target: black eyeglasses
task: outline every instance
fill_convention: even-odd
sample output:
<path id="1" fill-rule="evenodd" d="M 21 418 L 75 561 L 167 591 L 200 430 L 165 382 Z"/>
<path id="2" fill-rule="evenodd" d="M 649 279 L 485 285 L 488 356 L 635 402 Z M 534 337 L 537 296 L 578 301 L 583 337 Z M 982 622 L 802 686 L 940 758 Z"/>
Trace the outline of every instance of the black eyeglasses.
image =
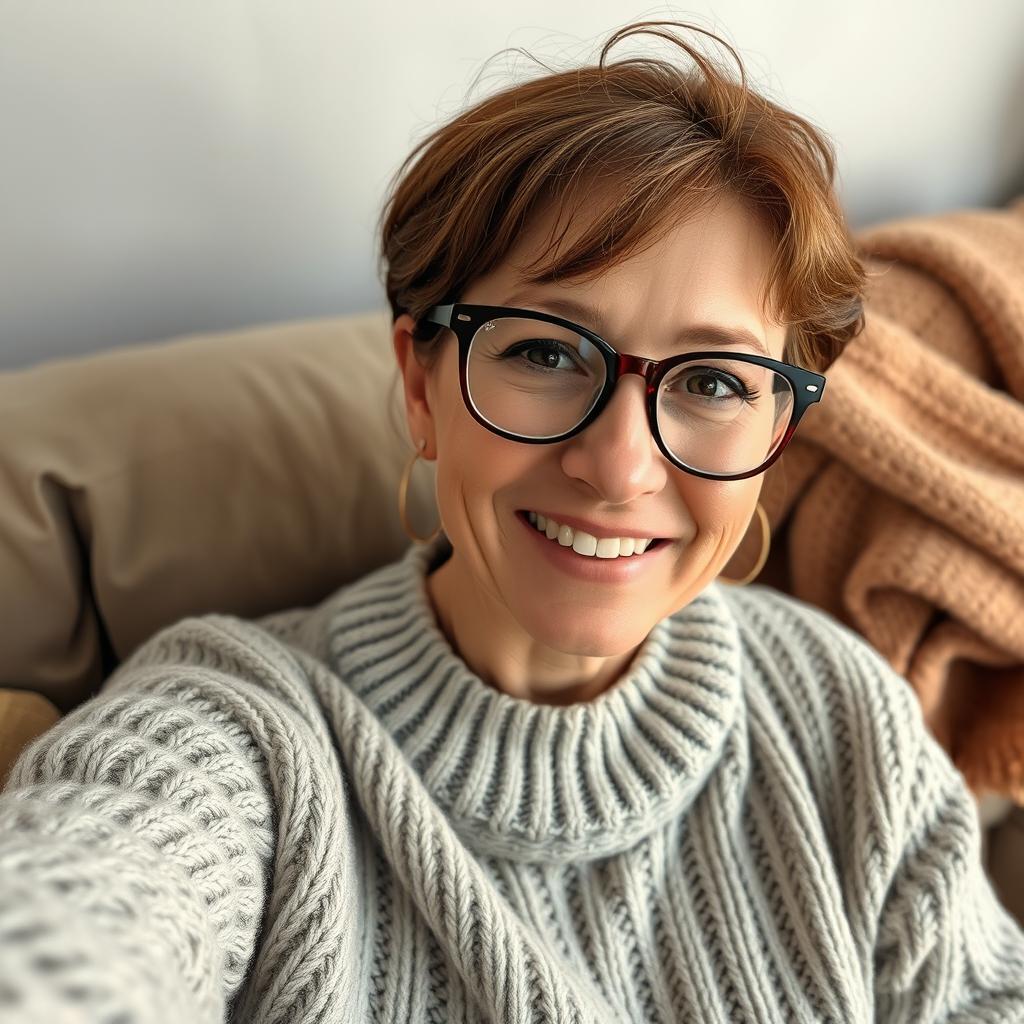
<path id="1" fill-rule="evenodd" d="M 636 373 L 645 379 L 648 422 L 661 452 L 678 468 L 706 479 L 741 480 L 762 473 L 774 463 L 790 441 L 807 407 L 821 399 L 826 378 L 807 369 L 757 354 L 722 351 L 695 351 L 656 360 L 619 352 L 591 330 L 552 314 L 521 308 L 458 303 L 434 306 L 421 320 L 451 329 L 458 339 L 460 386 L 466 408 L 479 423 L 499 436 L 524 443 L 542 444 L 563 441 L 581 432 L 601 414 L 622 374 Z"/>

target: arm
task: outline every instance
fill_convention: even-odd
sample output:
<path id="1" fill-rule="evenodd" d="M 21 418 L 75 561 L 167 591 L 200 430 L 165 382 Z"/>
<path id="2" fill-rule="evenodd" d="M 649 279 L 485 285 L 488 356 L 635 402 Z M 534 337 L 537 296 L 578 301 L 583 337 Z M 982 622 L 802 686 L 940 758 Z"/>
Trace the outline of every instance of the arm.
<path id="1" fill-rule="evenodd" d="M 921 704 L 912 687 L 865 638 L 824 610 L 768 587 L 729 588 L 729 600 L 743 602 L 746 616 L 754 618 L 769 609 L 786 626 L 780 636 L 800 641 L 790 650 L 782 639 L 772 653 L 778 665 L 778 698 L 817 729 L 808 729 L 801 749 L 806 764 L 821 770 L 820 805 L 828 834 L 832 836 L 852 938 L 862 955 L 856 965 L 874 998 L 873 1020 L 882 1024 L 1005 1024 L 1024 1021 L 1024 934 L 996 897 L 982 865 L 977 807 L 963 777 L 925 725 Z M 833 745 L 830 749 L 812 740 L 815 732 Z"/>
<path id="2" fill-rule="evenodd" d="M 137 1024 L 221 1022 L 253 963 L 260 929 L 272 964 L 291 968 L 288 954 L 308 896 L 288 881 L 318 872 L 315 856 L 325 854 L 312 831 L 317 813 L 341 814 L 331 801 L 295 800 L 294 766 L 319 790 L 331 768 L 308 703 L 302 704 L 304 679 L 297 663 L 229 618 L 188 619 L 157 634 L 116 670 L 99 694 L 70 713 L 22 752 L 0 797 L 0 1020 L 11 1010 L 19 1022 L 131 1020 Z M 287 1019 L 288 1000 L 309 998 L 301 969 L 282 990 L 261 954 L 247 1004 L 259 1003 L 270 1019 Z M 292 837 L 287 858 L 276 852 L 278 831 Z M 272 885 L 276 890 L 268 920 L 264 913 Z M 315 965 L 319 948 L 307 946 L 304 953 Z M 330 895 L 330 872 L 318 876 Z"/>
<path id="3" fill-rule="evenodd" d="M 916 700 L 912 707 L 917 744 L 903 771 L 903 846 L 888 878 L 880 915 L 874 958 L 876 1020 L 888 1023 L 1024 1022 L 1024 933 L 998 899 L 984 870 L 980 850 L 980 828 L 975 802 L 963 778 L 939 744 L 925 729 Z"/>

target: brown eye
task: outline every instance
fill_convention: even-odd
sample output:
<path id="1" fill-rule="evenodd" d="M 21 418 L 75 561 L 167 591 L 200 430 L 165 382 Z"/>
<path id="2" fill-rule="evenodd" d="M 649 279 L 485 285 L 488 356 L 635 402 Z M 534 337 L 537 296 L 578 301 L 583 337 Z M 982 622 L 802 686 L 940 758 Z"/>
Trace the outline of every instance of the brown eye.
<path id="1" fill-rule="evenodd" d="M 574 352 L 566 346 L 556 341 L 544 339 L 533 339 L 528 341 L 518 343 L 510 348 L 505 355 L 510 358 L 519 355 L 533 365 L 548 370 L 571 370 L 579 367 L 579 362 Z"/>
<path id="2" fill-rule="evenodd" d="M 731 397 L 746 398 L 756 397 L 756 392 L 752 392 L 739 378 L 723 371 L 708 367 L 703 367 L 681 374 L 673 381 L 669 390 L 682 391 L 711 401 L 720 402 Z"/>

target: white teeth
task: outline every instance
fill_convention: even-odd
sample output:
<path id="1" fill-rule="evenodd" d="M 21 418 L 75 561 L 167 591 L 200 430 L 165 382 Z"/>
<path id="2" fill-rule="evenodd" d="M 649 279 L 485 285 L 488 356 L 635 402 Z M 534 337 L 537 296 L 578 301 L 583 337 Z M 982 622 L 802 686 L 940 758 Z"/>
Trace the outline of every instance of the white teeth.
<path id="1" fill-rule="evenodd" d="M 595 554 L 597 549 L 597 538 L 579 529 L 573 531 L 574 533 L 572 545 L 573 550 L 580 554 L 591 556 Z"/>
<path id="2" fill-rule="evenodd" d="M 607 559 L 644 553 L 653 540 L 649 538 L 598 538 L 582 530 L 577 530 L 531 511 L 527 513 L 529 521 L 549 539 L 556 540 L 562 547 L 570 547 L 580 555 Z"/>

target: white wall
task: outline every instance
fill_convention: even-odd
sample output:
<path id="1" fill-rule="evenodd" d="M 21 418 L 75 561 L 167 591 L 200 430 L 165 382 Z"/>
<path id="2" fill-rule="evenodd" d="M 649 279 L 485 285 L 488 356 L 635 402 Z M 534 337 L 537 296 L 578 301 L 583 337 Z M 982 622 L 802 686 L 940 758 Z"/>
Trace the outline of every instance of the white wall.
<path id="1" fill-rule="evenodd" d="M 511 81 L 542 71 L 520 52 L 491 57 L 504 47 L 522 47 L 556 67 L 592 58 L 610 30 L 636 18 L 695 17 L 738 48 L 756 85 L 826 129 L 840 151 L 841 193 L 855 227 L 890 216 L 1001 202 L 1024 189 L 1024 2 L 1020 0 L 828 0 L 735 0 L 652 6 L 618 0 L 523 0 L 505 5 L 456 0 L 361 3 L 333 0 L 0 0 L 0 368 L 199 330 L 383 307 L 373 232 L 388 177 L 417 139 L 469 103 Z M 612 54 L 661 45 L 651 37 L 633 37 Z"/>

